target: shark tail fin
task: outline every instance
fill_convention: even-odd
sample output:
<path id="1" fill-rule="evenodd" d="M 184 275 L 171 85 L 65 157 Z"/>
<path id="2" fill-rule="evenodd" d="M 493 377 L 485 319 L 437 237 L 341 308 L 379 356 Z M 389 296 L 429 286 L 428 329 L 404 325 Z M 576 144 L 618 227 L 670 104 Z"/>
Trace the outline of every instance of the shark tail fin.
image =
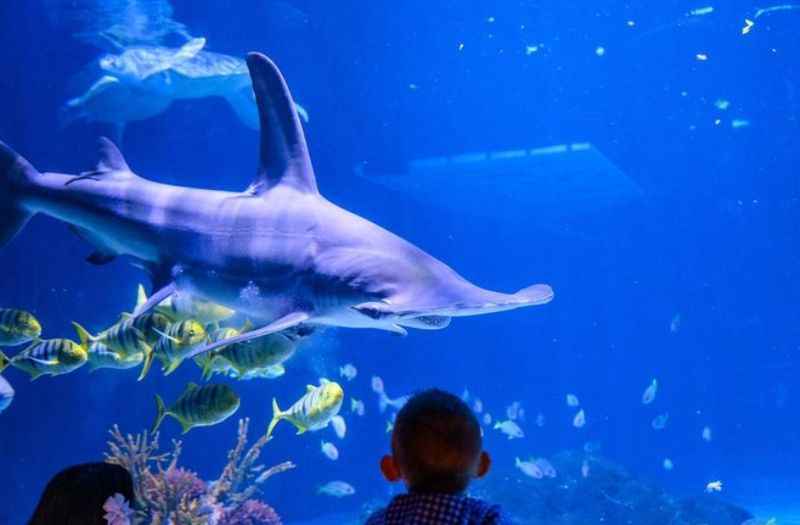
<path id="1" fill-rule="evenodd" d="M 26 160 L 1 141 L 0 144 L 0 249 L 13 239 L 16 235 L 26 224 L 33 215 L 23 207 L 21 201 L 25 185 L 38 175 L 37 170 Z"/>

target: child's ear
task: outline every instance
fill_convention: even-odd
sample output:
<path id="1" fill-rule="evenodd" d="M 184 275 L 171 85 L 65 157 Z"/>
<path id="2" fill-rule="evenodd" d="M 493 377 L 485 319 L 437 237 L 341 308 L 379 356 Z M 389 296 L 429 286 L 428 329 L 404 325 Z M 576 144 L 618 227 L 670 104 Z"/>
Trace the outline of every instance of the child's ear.
<path id="1" fill-rule="evenodd" d="M 489 472 L 491 465 L 491 457 L 486 451 L 482 451 L 479 460 L 479 462 L 475 478 L 481 478 L 485 476 Z"/>
<path id="2" fill-rule="evenodd" d="M 392 455 L 384 455 L 381 460 L 380 464 L 380 468 L 383 475 L 386 480 L 390 482 L 396 482 L 402 479 L 402 476 Z"/>

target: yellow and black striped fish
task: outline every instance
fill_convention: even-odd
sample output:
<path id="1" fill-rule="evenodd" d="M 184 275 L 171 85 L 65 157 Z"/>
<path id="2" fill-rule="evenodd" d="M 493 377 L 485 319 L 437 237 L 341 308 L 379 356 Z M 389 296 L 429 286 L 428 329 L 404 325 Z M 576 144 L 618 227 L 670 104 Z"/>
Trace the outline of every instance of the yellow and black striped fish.
<path id="1" fill-rule="evenodd" d="M 229 308 L 191 295 L 184 292 L 177 292 L 157 305 L 156 311 L 167 316 L 174 322 L 189 320 L 195 320 L 204 325 L 219 323 L 232 317 L 236 312 Z M 140 284 L 138 289 L 137 306 L 141 306 L 148 300 L 144 287 Z"/>
<path id="2" fill-rule="evenodd" d="M 170 324 L 166 331 L 161 333 L 161 337 L 153 348 L 152 352 L 145 354 L 145 362 L 139 380 L 145 377 L 152 363 L 153 357 L 158 357 L 162 362 L 165 375 L 172 373 L 181 364 L 187 353 L 207 340 L 207 334 L 203 326 L 195 320 L 188 320 Z"/>
<path id="3" fill-rule="evenodd" d="M 0 357 L 0 362 L 7 363 L 3 367 L 11 365 L 30 374 L 32 381 L 43 375 L 50 375 L 54 376 L 69 373 L 86 363 L 88 356 L 88 346 L 78 344 L 68 339 L 48 339 L 35 342 L 11 359 L 4 356 Z"/>
<path id="4" fill-rule="evenodd" d="M 215 352 L 216 356 L 229 364 L 239 377 L 245 376 L 250 372 L 256 370 L 262 370 L 282 364 L 292 356 L 296 349 L 296 342 L 282 333 L 277 333 L 264 336 L 250 341 L 239 343 L 222 348 Z"/>
<path id="5" fill-rule="evenodd" d="M 160 396 L 156 395 L 157 413 L 156 419 L 152 428 L 152 432 L 156 431 L 165 417 L 169 415 L 178 420 L 182 427 L 183 434 L 195 427 L 204 426 L 210 426 L 221 422 L 236 412 L 240 404 L 239 396 L 229 386 L 222 384 L 212 384 L 201 387 L 193 383 L 189 383 L 183 393 L 171 407 L 167 408 Z"/>
<path id="6" fill-rule="evenodd" d="M 89 346 L 88 353 L 88 364 L 91 373 L 100 368 L 118 369 L 127 369 L 135 367 L 142 363 L 144 356 L 143 352 L 136 354 L 125 355 L 110 348 L 99 342 L 94 342 Z"/>
<path id="7" fill-rule="evenodd" d="M 227 361 L 217 356 L 220 349 L 216 351 L 204 353 L 194 358 L 195 363 L 202 368 L 202 376 L 205 380 L 209 380 L 214 374 L 221 373 L 226 374 L 230 366 Z M 240 335 L 241 331 L 231 327 L 224 327 L 213 330 L 209 335 L 209 342 L 212 343 Z"/>
<path id="8" fill-rule="evenodd" d="M 0 346 L 13 346 L 27 343 L 40 337 L 42 329 L 38 320 L 29 312 L 23 310 L 0 308 Z"/>
<path id="9" fill-rule="evenodd" d="M 282 412 L 273 398 L 273 417 L 268 427 L 267 436 L 271 435 L 279 421 L 285 419 L 294 425 L 298 430 L 297 434 L 321 429 L 327 427 L 333 417 L 337 415 L 341 407 L 344 395 L 342 387 L 337 383 L 321 378 L 319 386 L 308 385 L 306 394 L 287 410 Z"/>

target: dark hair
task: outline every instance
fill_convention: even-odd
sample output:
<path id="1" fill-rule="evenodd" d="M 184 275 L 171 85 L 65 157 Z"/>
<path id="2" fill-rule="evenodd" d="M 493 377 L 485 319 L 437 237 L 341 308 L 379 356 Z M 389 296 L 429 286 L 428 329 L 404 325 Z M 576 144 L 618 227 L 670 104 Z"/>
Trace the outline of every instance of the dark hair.
<path id="1" fill-rule="evenodd" d="M 47 485 L 28 525 L 106 525 L 103 506 L 107 499 L 116 494 L 120 494 L 133 505 L 134 496 L 133 481 L 129 472 L 121 466 L 107 463 L 87 463 L 70 467 L 56 474 Z"/>
<path id="2" fill-rule="evenodd" d="M 415 394 L 399 412 L 396 418 L 392 440 L 393 454 L 406 476 L 410 492 L 459 493 L 466 489 L 471 479 L 482 449 L 481 429 L 478 421 L 471 409 L 458 397 L 438 389 L 431 389 Z"/>

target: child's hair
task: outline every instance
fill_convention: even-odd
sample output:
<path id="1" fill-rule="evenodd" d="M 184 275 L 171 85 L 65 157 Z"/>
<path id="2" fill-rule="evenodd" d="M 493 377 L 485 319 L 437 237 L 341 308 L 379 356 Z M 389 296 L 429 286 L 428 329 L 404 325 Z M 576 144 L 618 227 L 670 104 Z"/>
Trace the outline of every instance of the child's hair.
<path id="1" fill-rule="evenodd" d="M 132 477 L 126 469 L 118 465 L 106 463 L 87 463 L 73 466 L 61 471 L 52 478 L 46 487 L 28 525 L 49 525 L 57 523 L 64 525 L 106 525 L 103 506 L 108 498 L 118 493 L 133 505 L 134 493 Z"/>
<path id="2" fill-rule="evenodd" d="M 482 440 L 479 422 L 469 407 L 458 397 L 438 389 L 431 389 L 419 393 L 412 397 L 397 415 L 392 438 L 392 448 L 397 464 L 403 469 L 410 492 L 458 493 L 465 490 L 474 474 L 482 448 Z"/>

